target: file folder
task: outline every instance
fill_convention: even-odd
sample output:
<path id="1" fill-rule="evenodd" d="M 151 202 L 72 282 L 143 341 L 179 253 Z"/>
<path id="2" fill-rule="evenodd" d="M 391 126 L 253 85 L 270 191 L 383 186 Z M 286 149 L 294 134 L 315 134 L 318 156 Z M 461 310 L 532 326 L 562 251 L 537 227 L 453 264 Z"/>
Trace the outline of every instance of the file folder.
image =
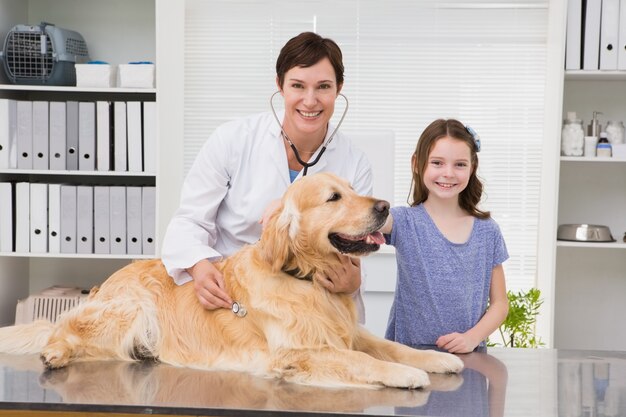
<path id="1" fill-rule="evenodd" d="M 41 183 L 30 183 L 30 253 L 47 253 L 48 249 L 47 245 L 48 229 L 48 185 Z"/>
<path id="2" fill-rule="evenodd" d="M 61 184 L 49 184 L 48 187 L 48 253 L 61 253 Z"/>
<path id="3" fill-rule="evenodd" d="M 110 220 L 109 207 L 110 203 L 109 198 L 109 186 L 94 186 L 94 253 L 99 254 L 110 254 Z"/>
<path id="4" fill-rule="evenodd" d="M 156 102 L 143 102 L 143 150 L 144 172 L 151 174 L 156 174 L 157 154 L 157 117 L 156 113 L 157 111 Z"/>
<path id="5" fill-rule="evenodd" d="M 76 186 L 72 185 L 61 185 L 61 253 L 76 253 L 77 246 L 76 245 L 77 209 L 77 199 Z"/>
<path id="6" fill-rule="evenodd" d="M 156 207 L 156 187 L 143 187 L 142 192 L 142 253 L 145 255 L 155 255 L 155 249 Z"/>
<path id="7" fill-rule="evenodd" d="M 49 130 L 49 155 L 49 166 L 50 170 L 66 170 L 66 102 L 49 102 L 49 121 L 50 125 Z"/>
<path id="8" fill-rule="evenodd" d="M 4 182 L 0 184 L 0 252 L 13 252 L 13 206 L 12 183 Z"/>
<path id="9" fill-rule="evenodd" d="M 127 197 L 126 203 L 127 229 L 127 254 L 142 254 L 142 206 L 142 191 L 141 187 L 130 186 L 126 187 Z"/>
<path id="10" fill-rule="evenodd" d="M 582 0 L 568 0 L 567 5 L 566 41 L 566 61 L 565 70 L 580 70 L 581 66 L 582 50 L 581 46 L 582 26 Z"/>
<path id="11" fill-rule="evenodd" d="M 17 168 L 17 151 L 16 147 L 17 137 L 17 103 L 15 100 L 0 98 L 0 169 L 13 169 Z"/>
<path id="12" fill-rule="evenodd" d="M 127 137 L 126 104 L 125 102 L 114 102 L 114 151 L 114 171 L 127 171 Z"/>
<path id="13" fill-rule="evenodd" d="M 129 101 L 127 104 L 127 132 L 128 154 L 128 171 L 133 172 L 143 172 L 142 161 L 142 129 L 141 106 L 141 102 L 135 101 Z"/>
<path id="14" fill-rule="evenodd" d="M 583 56 L 583 70 L 598 70 L 599 68 L 600 31 L 601 17 L 601 8 L 602 0 L 586 0 L 584 31 Z"/>
<path id="15" fill-rule="evenodd" d="M 600 62 L 600 70 L 616 70 L 618 61 L 618 38 L 619 30 L 618 26 L 619 22 L 619 4 L 620 0 L 602 0 L 601 35 Z"/>
<path id="16" fill-rule="evenodd" d="M 120 186 L 111 186 L 109 192 L 110 190 L 110 244 L 111 254 L 126 254 L 126 187 Z"/>
<path id="17" fill-rule="evenodd" d="M 111 143 L 110 127 L 111 129 L 110 103 L 106 101 L 98 101 L 96 104 L 96 159 L 97 157 L 96 167 L 98 171 L 109 171 L 111 168 L 111 159 L 110 155 Z"/>
<path id="18" fill-rule="evenodd" d="M 32 116 L 32 102 L 28 101 L 18 101 L 17 104 L 17 166 L 18 169 L 33 169 L 33 162 L 32 155 L 33 145 Z"/>
<path id="19" fill-rule="evenodd" d="M 33 137 L 33 169 L 38 170 L 49 170 L 49 107 L 47 101 L 34 101 L 32 104 L 33 117 L 32 121 Z"/>
<path id="20" fill-rule="evenodd" d="M 94 223 L 94 216 L 93 207 L 94 203 L 93 198 L 93 187 L 80 185 L 76 187 L 77 199 L 77 222 L 76 233 L 77 237 L 76 244 L 76 252 L 83 254 L 90 254 L 94 252 L 93 245 Z"/>
<path id="21" fill-rule="evenodd" d="M 27 182 L 16 182 L 15 198 L 16 196 L 15 213 L 16 228 L 15 235 L 15 250 L 19 253 L 30 253 L 30 184 Z"/>
<path id="22" fill-rule="evenodd" d="M 626 0 L 620 0 L 619 18 L 618 43 L 618 70 L 626 70 Z"/>
<path id="23" fill-rule="evenodd" d="M 78 102 L 74 101 L 68 101 L 66 104 L 66 170 L 78 170 L 78 161 L 79 115 L 79 109 Z"/>
<path id="24" fill-rule="evenodd" d="M 95 151 L 96 132 L 95 131 L 95 102 L 79 102 L 79 141 L 78 146 L 79 156 L 78 161 L 80 171 L 94 171 L 96 162 Z"/>

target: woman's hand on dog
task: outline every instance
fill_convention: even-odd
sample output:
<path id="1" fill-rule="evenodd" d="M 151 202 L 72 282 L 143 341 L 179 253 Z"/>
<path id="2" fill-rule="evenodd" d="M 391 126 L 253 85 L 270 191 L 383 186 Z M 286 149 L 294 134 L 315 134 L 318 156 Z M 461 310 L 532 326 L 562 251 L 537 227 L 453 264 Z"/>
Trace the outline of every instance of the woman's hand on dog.
<path id="1" fill-rule="evenodd" d="M 361 274 L 360 261 L 361 260 L 344 255 L 338 255 L 341 262 L 339 266 L 329 271 L 327 276 L 320 277 L 319 282 L 329 291 L 335 293 L 342 293 L 351 294 L 358 290 L 361 284 Z"/>
<path id="2" fill-rule="evenodd" d="M 220 271 L 209 261 L 204 258 L 186 271 L 193 277 L 193 283 L 197 298 L 202 306 L 208 310 L 213 310 L 219 308 L 225 308 L 230 309 L 232 306 L 232 300 L 225 290 L 224 278 Z"/>

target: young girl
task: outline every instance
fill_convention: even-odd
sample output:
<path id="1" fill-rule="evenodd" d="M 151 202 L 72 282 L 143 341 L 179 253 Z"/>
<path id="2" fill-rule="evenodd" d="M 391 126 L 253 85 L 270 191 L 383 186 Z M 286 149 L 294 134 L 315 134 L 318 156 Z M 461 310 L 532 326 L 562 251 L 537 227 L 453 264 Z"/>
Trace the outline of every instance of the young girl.
<path id="1" fill-rule="evenodd" d="M 458 121 L 440 119 L 431 123 L 422 133 L 412 158 L 413 181 L 410 207 L 394 207 L 382 231 L 386 235 L 387 243 L 395 246 L 397 261 L 397 285 L 386 334 L 387 339 L 413 346 L 435 346 L 451 353 L 464 353 L 473 351 L 479 345 L 484 346 L 486 338 L 500 326 L 508 312 L 508 301 L 502 264 L 509 256 L 498 226 L 488 212 L 480 210 L 477 206 L 481 198 L 483 186 L 476 174 L 478 163 L 477 153 L 480 149 L 480 140 L 475 132 Z"/>

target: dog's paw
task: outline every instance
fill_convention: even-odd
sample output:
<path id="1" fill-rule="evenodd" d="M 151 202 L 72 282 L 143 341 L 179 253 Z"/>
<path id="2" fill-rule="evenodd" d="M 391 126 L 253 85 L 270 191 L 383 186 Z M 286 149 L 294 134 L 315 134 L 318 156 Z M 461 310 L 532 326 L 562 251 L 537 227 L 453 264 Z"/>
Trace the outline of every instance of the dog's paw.
<path id="1" fill-rule="evenodd" d="M 388 387 L 403 388 L 408 388 L 413 389 L 425 387 L 431 384 L 428 374 L 420 369 L 414 368 L 407 366 L 401 365 L 389 371 L 384 379 L 383 378 L 382 384 Z"/>
<path id="2" fill-rule="evenodd" d="M 50 369 L 54 369 L 64 367 L 69 363 L 70 359 L 70 355 L 68 349 L 61 349 L 57 347 L 50 346 L 45 348 L 42 352 L 40 357 L 42 361 L 46 368 Z"/>
<path id="3" fill-rule="evenodd" d="M 463 361 L 457 355 L 441 352 L 431 351 L 428 353 L 432 356 L 426 361 L 422 367 L 425 371 L 435 373 L 460 373 L 464 367 Z"/>

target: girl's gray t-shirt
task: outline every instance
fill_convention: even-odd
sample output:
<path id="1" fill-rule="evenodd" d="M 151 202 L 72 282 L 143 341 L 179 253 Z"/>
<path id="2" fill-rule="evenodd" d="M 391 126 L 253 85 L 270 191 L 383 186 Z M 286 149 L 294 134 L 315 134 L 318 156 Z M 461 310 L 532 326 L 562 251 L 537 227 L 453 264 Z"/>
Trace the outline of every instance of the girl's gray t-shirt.
<path id="1" fill-rule="evenodd" d="M 396 290 L 385 338 L 411 346 L 433 345 L 440 336 L 455 332 L 463 333 L 476 325 L 487 309 L 493 267 L 503 263 L 509 257 L 503 237 L 497 223 L 492 219 L 475 219 L 470 236 L 466 242 L 459 244 L 451 242 L 441 233 L 421 203 L 414 207 L 392 207 L 393 225 L 391 234 L 385 236 L 387 243 L 396 247 L 397 271 Z"/>

